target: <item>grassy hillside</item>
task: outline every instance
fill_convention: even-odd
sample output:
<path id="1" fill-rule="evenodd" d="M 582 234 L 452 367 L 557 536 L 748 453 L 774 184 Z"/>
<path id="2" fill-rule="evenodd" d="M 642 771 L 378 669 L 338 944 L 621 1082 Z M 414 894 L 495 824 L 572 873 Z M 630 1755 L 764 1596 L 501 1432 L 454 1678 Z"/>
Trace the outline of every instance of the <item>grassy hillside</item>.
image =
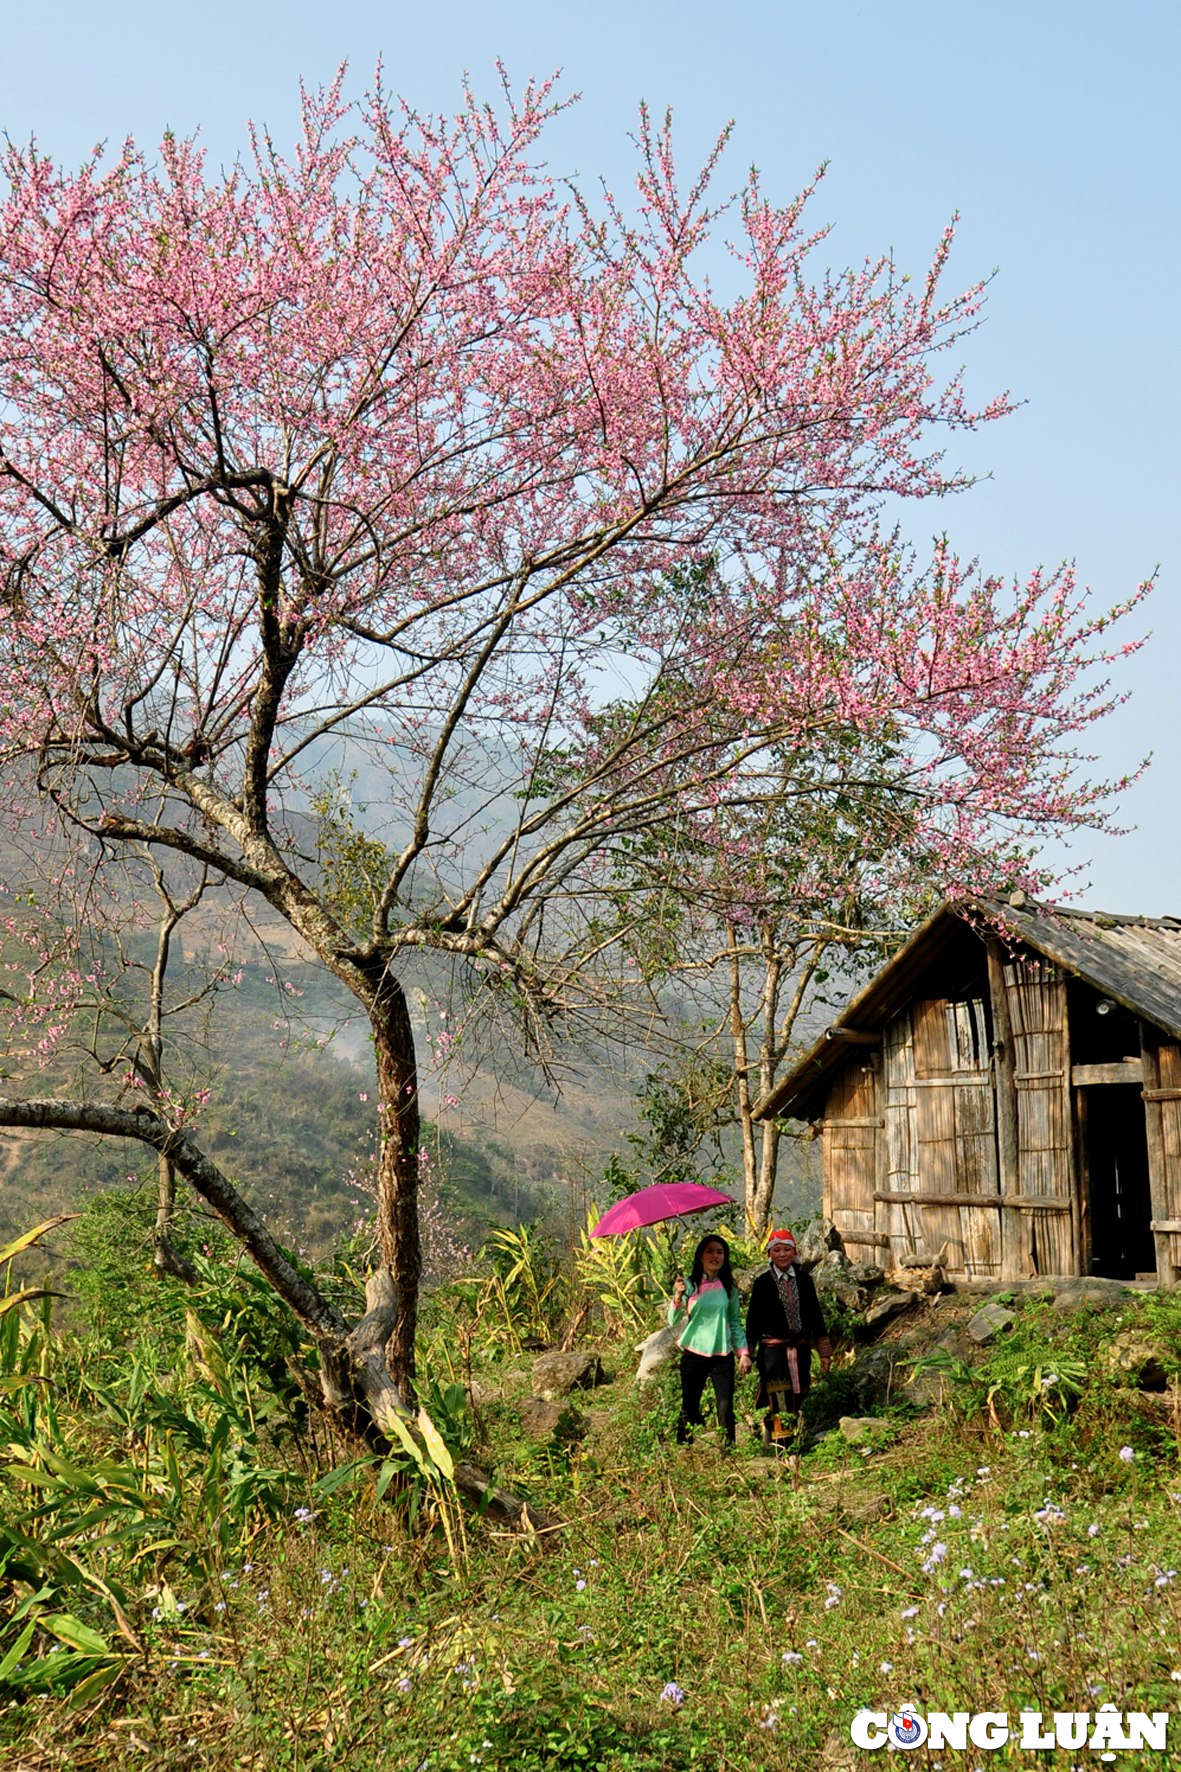
<path id="1" fill-rule="evenodd" d="M 364 1171 L 377 1131 L 375 1081 L 367 1040 L 341 990 L 318 969 L 290 959 L 280 976 L 260 966 L 243 967 L 239 986 L 220 995 L 215 1018 L 196 1011 L 171 1028 L 172 1073 L 179 1089 L 208 1087 L 212 1093 L 196 1127 L 203 1145 L 286 1239 L 320 1257 L 351 1230 L 368 1203 L 348 1179 Z M 431 1070 L 431 1045 L 423 1041 L 424 1144 L 459 1240 L 474 1245 L 491 1226 L 568 1211 L 572 1192 L 598 1173 L 629 1111 L 626 1095 L 604 1075 L 592 1085 L 572 1081 L 559 1097 L 539 1087 L 516 1058 L 474 1069 Z M 152 1186 L 153 1157 L 143 1147 L 70 1135 L 9 1133 L 0 1138 L 0 1242 L 52 1213 L 75 1210 L 92 1194 L 115 1187 Z M 24 1095 L 45 1095 L 106 1087 L 81 1055 L 64 1046 L 47 1065 L 9 1059 L 9 1087 Z M 197 978 L 177 974 L 178 995 Z"/>
<path id="2" fill-rule="evenodd" d="M 699 1772 L 808 1771 L 854 1765 L 847 1725 L 860 1707 L 959 1710 L 1172 1710 L 1181 1680 L 1181 1297 L 1127 1294 L 1117 1306 L 1066 1313 L 1045 1302 L 1014 1300 L 1015 1323 L 991 1349 L 974 1351 L 962 1328 L 976 1301 L 923 1302 L 873 1344 L 851 1323 L 832 1378 L 817 1385 L 800 1462 L 763 1455 L 747 1396 L 738 1449 L 674 1444 L 675 1376 L 642 1393 L 631 1382 L 640 1322 L 601 1272 L 585 1265 L 534 1298 L 482 1267 L 435 1302 L 420 1356 L 426 1402 L 452 1453 L 475 1459 L 543 1516 L 538 1531 L 473 1516 L 429 1458 L 362 1459 L 334 1440 L 284 1376 L 290 1332 L 211 1270 L 201 1295 L 144 1294 L 147 1316 L 127 1340 L 61 1341 L 27 1320 L 7 1363 L 42 1375 L 0 1393 L 0 1571 L 0 1747 L 20 1772 L 66 1767 L 455 1772 Z M 520 1335 L 543 1321 L 554 1338 L 579 1314 L 607 1381 L 539 1415 Z M 836 1424 L 859 1411 L 894 1354 L 905 1360 L 857 1441 Z M 988 1766 L 1097 1764 L 1096 1754 L 1027 1756 L 1013 1744 L 988 1755 Z M 1168 1750 L 1145 1763 L 1181 1766 L 1181 1723 Z"/>

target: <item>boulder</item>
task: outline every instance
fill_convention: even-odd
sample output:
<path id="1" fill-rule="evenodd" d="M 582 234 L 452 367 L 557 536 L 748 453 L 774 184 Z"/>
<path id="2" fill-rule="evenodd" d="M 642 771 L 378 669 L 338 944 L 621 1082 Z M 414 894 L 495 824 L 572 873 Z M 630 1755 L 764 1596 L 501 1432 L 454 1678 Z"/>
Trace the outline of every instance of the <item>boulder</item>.
<path id="1" fill-rule="evenodd" d="M 881 1346 L 862 1351 L 849 1371 L 858 1405 L 864 1412 L 872 1412 L 873 1408 L 888 1403 L 892 1394 L 896 1391 L 903 1376 L 897 1369 L 900 1364 L 901 1356 L 897 1347 Z"/>
<path id="2" fill-rule="evenodd" d="M 826 1296 L 832 1299 L 851 1312 L 860 1313 L 866 1309 L 869 1299 L 869 1294 L 863 1287 L 838 1280 L 826 1290 Z"/>
<path id="3" fill-rule="evenodd" d="M 938 1296 L 948 1285 L 945 1268 L 938 1263 L 923 1267 L 904 1265 L 892 1270 L 889 1276 L 889 1284 L 896 1289 L 929 1296 Z"/>
<path id="4" fill-rule="evenodd" d="M 1168 1378 L 1164 1355 L 1161 1349 L 1132 1331 L 1124 1331 L 1103 1352 L 1103 1361 L 1111 1372 L 1138 1389 L 1148 1391 L 1162 1391 L 1167 1388 Z"/>
<path id="5" fill-rule="evenodd" d="M 998 1302 L 992 1302 L 984 1306 L 970 1318 L 966 1326 L 967 1333 L 975 1343 L 982 1345 L 994 1339 L 998 1333 L 1007 1328 L 1015 1321 L 1015 1315 Z"/>
<path id="6" fill-rule="evenodd" d="M 603 1374 L 597 1354 L 574 1350 L 569 1352 L 556 1352 L 545 1354 L 533 1362 L 531 1387 L 533 1396 L 550 1402 L 577 1389 L 591 1388 L 602 1382 Z"/>
<path id="7" fill-rule="evenodd" d="M 521 1403 L 519 1412 L 522 1428 L 530 1437 L 541 1439 L 556 1437 L 565 1443 L 583 1439 L 589 1426 L 587 1419 L 568 1403 L 560 1401 L 547 1401 L 532 1396 Z"/>
<path id="8" fill-rule="evenodd" d="M 871 1331 L 879 1329 L 894 1318 L 915 1305 L 917 1296 L 913 1291 L 901 1291 L 892 1289 L 879 1293 L 866 1312 L 865 1317 L 866 1328 Z"/>
<path id="9" fill-rule="evenodd" d="M 857 1286 L 868 1289 L 874 1288 L 882 1284 L 886 1277 L 884 1269 L 875 1263 L 854 1263 L 852 1270 L 852 1278 Z"/>
<path id="10" fill-rule="evenodd" d="M 671 1362 L 677 1354 L 676 1344 L 678 1332 L 677 1328 L 665 1327 L 656 1330 L 640 1343 L 637 1350 L 641 1355 L 635 1381 L 642 1386 L 652 1383 L 660 1370 Z"/>
<path id="11" fill-rule="evenodd" d="M 837 1285 L 851 1286 L 855 1284 L 852 1277 L 852 1265 L 841 1249 L 829 1249 L 811 1269 L 812 1278 L 818 1293 L 822 1295 L 833 1291 Z"/>
<path id="12" fill-rule="evenodd" d="M 520 1404 L 519 1413 L 522 1428 L 530 1437 L 543 1438 L 552 1435 L 563 1415 L 568 1412 L 568 1405 L 559 1401 L 545 1401 L 538 1397 L 529 1397 Z"/>
<path id="13" fill-rule="evenodd" d="M 843 1241 L 832 1219 L 827 1217 L 819 1217 L 807 1223 L 797 1239 L 797 1258 L 801 1266 L 807 1269 L 814 1269 L 829 1252 L 843 1252 Z"/>

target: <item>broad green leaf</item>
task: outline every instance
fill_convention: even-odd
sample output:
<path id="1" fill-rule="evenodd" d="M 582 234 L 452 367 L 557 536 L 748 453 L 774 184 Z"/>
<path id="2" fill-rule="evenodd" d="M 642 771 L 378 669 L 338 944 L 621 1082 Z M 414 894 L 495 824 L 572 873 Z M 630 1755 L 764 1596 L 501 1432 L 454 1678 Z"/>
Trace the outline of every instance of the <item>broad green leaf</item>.
<path id="1" fill-rule="evenodd" d="M 102 1636 L 70 1614 L 45 1614 L 41 1621 L 45 1628 L 69 1647 L 88 1655 L 104 1655 L 110 1653 L 109 1645 Z"/>
<path id="2" fill-rule="evenodd" d="M 385 1413 L 382 1424 L 387 1431 L 392 1428 L 406 1451 L 420 1468 L 427 1469 L 429 1461 L 423 1449 L 418 1443 L 401 1417 L 391 1410 Z"/>
<path id="3" fill-rule="evenodd" d="M 64 1214 L 52 1218 L 43 1222 L 32 1230 L 23 1234 L 14 1241 L 0 1248 L 0 1264 L 6 1263 L 55 1228 L 76 1218 L 78 1214 Z"/>
<path id="4" fill-rule="evenodd" d="M 123 1671 L 123 1663 L 118 1660 L 113 1660 L 99 1667 L 77 1686 L 71 1695 L 70 1702 L 71 1708 L 80 1708 L 119 1677 Z"/>
<path id="5" fill-rule="evenodd" d="M 316 1482 L 316 1493 L 326 1496 L 330 1495 L 373 1464 L 373 1460 L 367 1457 L 348 1462 L 327 1473 Z"/>
<path id="6" fill-rule="evenodd" d="M 32 1640 L 38 1622 L 34 1619 L 29 1621 L 12 1646 L 0 1662 L 0 1686 L 5 1683 L 26 1652 Z"/>
<path id="7" fill-rule="evenodd" d="M 0 1317 L 24 1303 L 37 1299 L 66 1296 L 60 1292 L 45 1288 L 27 1287 L 0 1300 Z"/>
<path id="8" fill-rule="evenodd" d="M 420 1408 L 417 1417 L 417 1424 L 431 1456 L 439 1470 L 448 1480 L 452 1480 L 454 1475 L 454 1464 L 450 1453 L 432 1420 L 424 1408 Z"/>

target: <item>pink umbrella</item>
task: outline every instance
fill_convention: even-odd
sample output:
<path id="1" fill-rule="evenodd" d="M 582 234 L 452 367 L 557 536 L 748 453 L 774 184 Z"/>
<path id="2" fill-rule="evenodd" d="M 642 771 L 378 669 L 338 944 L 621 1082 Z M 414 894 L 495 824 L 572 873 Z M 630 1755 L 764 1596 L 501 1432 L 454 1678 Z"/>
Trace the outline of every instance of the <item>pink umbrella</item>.
<path id="1" fill-rule="evenodd" d="M 712 1187 L 690 1183 L 668 1183 L 649 1186 L 620 1200 L 605 1213 L 591 1233 L 593 1238 L 620 1234 L 669 1219 L 697 1212 L 712 1206 L 736 1204 L 732 1197 Z"/>

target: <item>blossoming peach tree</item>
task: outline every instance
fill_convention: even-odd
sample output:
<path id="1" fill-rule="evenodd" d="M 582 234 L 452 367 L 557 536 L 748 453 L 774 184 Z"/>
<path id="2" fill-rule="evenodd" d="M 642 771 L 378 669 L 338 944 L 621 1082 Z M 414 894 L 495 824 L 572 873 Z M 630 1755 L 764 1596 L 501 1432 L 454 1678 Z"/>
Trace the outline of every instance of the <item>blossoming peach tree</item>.
<path id="1" fill-rule="evenodd" d="M 753 175 L 732 200 L 714 202 L 718 155 L 682 187 L 668 131 L 640 113 L 635 201 L 591 200 L 547 171 L 538 148 L 560 102 L 544 84 L 428 118 L 376 91 L 350 105 L 339 82 L 303 99 L 301 136 L 290 158 L 256 131 L 240 164 L 214 173 L 194 143 L 166 137 L 154 159 L 133 145 L 65 172 L 34 148 L 8 150 L 0 233 L 0 554 L 3 799 L 9 826 L 44 841 L 47 871 L 86 866 L 83 917 L 99 927 L 120 911 L 119 857 L 147 852 L 262 907 L 353 994 L 371 1027 L 382 1109 L 377 1208 L 387 1287 L 361 1339 L 279 1248 L 163 1085 L 128 1096 L 116 1073 L 67 1098 L 4 1098 L 0 1124 L 129 1136 L 157 1149 L 224 1220 L 320 1344 L 334 1400 L 372 1413 L 411 1384 L 419 1263 L 419 1084 L 407 986 L 424 954 L 443 956 L 535 1043 L 557 1017 L 608 1011 L 623 980 L 619 919 L 598 916 L 629 844 L 679 827 L 694 852 L 764 790 L 768 756 L 804 753 L 835 725 L 890 734 L 948 884 L 986 870 L 999 840 L 1102 817 L 1100 791 L 1075 784 L 1076 738 L 1106 705 L 1087 673 L 1107 645 L 1067 573 L 1014 588 L 964 571 L 945 546 L 926 564 L 907 558 L 889 527 L 901 500 L 936 497 L 962 484 L 942 457 L 950 434 L 1002 414 L 1004 398 L 975 412 L 939 361 L 976 320 L 982 292 L 940 293 L 950 233 L 914 286 L 885 258 L 842 273 L 812 269 L 822 237 L 805 226 L 805 198 L 778 207 Z M 56 955 L 69 929 L 8 972 L 9 1009 L 50 1043 L 88 989 Z M 349 810 L 346 779 L 358 756 L 386 782 L 367 824 Z M 699 269 L 709 239 L 731 247 L 723 296 Z M 709 597 L 685 595 L 685 568 L 709 560 Z"/>

